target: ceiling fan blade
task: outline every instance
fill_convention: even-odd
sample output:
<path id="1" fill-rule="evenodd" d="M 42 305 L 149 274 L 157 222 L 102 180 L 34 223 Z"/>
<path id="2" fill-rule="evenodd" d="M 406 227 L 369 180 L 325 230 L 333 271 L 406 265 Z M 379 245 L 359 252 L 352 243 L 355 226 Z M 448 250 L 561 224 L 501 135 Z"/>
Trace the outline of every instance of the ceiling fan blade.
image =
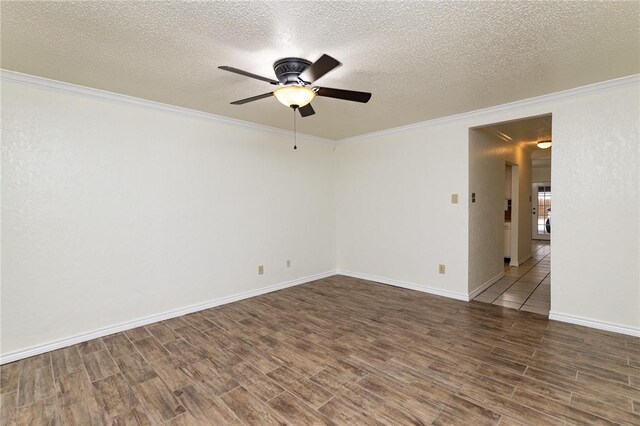
<path id="1" fill-rule="evenodd" d="M 239 105 L 258 100 L 273 96 L 273 92 L 268 92 L 270 93 L 267 93 L 243 99 L 236 101 L 230 103 L 233 105 Z"/>
<path id="2" fill-rule="evenodd" d="M 304 106 L 299 108 L 298 109 L 302 117 L 305 117 L 316 114 L 311 104 L 308 104 Z"/>
<path id="3" fill-rule="evenodd" d="M 252 78 L 267 82 L 271 84 L 275 85 L 279 84 L 278 81 L 257 75 L 249 72 L 232 67 L 226 66 L 218 66 L 219 69 L 231 72 Z"/>
<path id="4" fill-rule="evenodd" d="M 334 69 L 342 65 L 339 61 L 325 54 L 323 54 L 319 59 L 306 69 L 299 75 L 299 79 L 300 79 L 308 83 L 312 83 Z"/>
<path id="5" fill-rule="evenodd" d="M 366 103 L 369 101 L 372 95 L 371 93 L 339 89 L 322 87 L 317 87 L 317 95 L 320 96 L 328 97 L 345 100 Z"/>

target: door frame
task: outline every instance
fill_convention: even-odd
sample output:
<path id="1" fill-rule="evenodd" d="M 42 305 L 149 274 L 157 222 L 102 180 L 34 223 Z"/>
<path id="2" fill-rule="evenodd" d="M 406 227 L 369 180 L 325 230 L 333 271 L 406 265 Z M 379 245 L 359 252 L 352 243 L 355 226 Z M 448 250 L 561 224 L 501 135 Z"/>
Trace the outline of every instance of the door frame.
<path id="1" fill-rule="evenodd" d="M 550 241 L 550 234 L 539 235 L 537 225 L 538 227 L 538 215 L 539 215 L 537 198 L 538 190 L 537 191 L 538 186 L 551 186 L 551 181 L 543 181 L 539 182 L 532 182 L 532 201 L 531 205 L 532 213 L 536 220 L 532 219 L 532 240 Z"/>
<path id="2" fill-rule="evenodd" d="M 511 204 L 512 208 L 511 213 L 511 251 L 510 266 L 519 266 L 519 215 L 520 193 L 520 166 L 516 163 L 505 161 L 505 165 L 511 166 Z"/>

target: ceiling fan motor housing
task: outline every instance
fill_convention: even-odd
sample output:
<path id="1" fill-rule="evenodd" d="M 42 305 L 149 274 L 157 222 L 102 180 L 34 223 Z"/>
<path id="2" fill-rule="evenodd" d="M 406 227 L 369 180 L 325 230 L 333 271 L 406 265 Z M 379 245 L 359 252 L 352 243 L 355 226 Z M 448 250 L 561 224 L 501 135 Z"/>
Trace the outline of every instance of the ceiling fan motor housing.
<path id="1" fill-rule="evenodd" d="M 285 85 L 292 84 L 296 84 L 299 82 L 298 77 L 302 72 L 312 64 L 310 61 L 300 58 L 291 57 L 281 59 L 275 62 L 273 66 L 275 74 L 280 82 Z"/>

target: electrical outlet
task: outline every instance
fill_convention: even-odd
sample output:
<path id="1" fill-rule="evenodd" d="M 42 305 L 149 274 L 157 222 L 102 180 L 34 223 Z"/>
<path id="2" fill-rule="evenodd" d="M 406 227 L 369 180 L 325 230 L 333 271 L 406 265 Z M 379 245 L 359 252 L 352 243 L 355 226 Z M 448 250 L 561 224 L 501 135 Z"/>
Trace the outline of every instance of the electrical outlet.
<path id="1" fill-rule="evenodd" d="M 291 261 L 289 260 L 286 261 L 286 266 L 287 268 L 291 268 Z"/>
<path id="2" fill-rule="evenodd" d="M 458 194 L 451 194 L 451 203 L 454 204 L 458 204 Z"/>
<path id="3" fill-rule="evenodd" d="M 258 268 L 258 273 L 259 275 L 263 275 L 264 273 L 264 267 L 263 265 L 259 265 Z"/>
<path id="4" fill-rule="evenodd" d="M 439 274 L 445 274 L 446 266 L 443 264 L 439 264 Z"/>

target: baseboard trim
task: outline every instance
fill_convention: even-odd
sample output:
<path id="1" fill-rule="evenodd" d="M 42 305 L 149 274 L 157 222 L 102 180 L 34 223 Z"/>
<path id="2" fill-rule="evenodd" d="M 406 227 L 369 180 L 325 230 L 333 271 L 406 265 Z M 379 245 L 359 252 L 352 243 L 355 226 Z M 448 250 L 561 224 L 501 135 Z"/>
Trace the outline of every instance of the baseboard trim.
<path id="1" fill-rule="evenodd" d="M 513 262 L 513 258 L 512 261 L 511 259 L 510 266 L 514 266 L 516 267 L 527 261 L 532 258 L 532 254 L 534 253 L 531 253 L 521 259 L 516 260 L 516 262 Z"/>
<path id="2" fill-rule="evenodd" d="M 469 300 L 473 300 L 474 298 L 485 290 L 493 284 L 505 276 L 505 274 L 503 270 L 502 272 L 501 272 L 484 283 L 478 288 L 469 293 L 469 297 L 468 295 Z"/>
<path id="3" fill-rule="evenodd" d="M 592 319 L 571 315 L 555 312 L 550 312 L 548 319 L 592 328 L 639 337 L 640 337 L 640 328 L 630 327 L 601 321 L 597 321 Z"/>
<path id="4" fill-rule="evenodd" d="M 415 284 L 371 275 L 362 273 L 344 270 L 337 270 L 337 274 L 380 283 L 394 286 L 418 291 L 435 295 L 442 296 L 467 302 L 469 301 L 469 295 L 464 293 L 453 292 Z"/>
<path id="5" fill-rule="evenodd" d="M 303 284 L 336 275 L 336 270 L 329 271 L 304 277 L 233 295 L 198 304 L 185 307 L 106 327 L 47 343 L 11 352 L 0 356 L 0 365 L 16 361 L 90 340 L 157 322 L 214 307 L 246 299 L 268 293 Z"/>

